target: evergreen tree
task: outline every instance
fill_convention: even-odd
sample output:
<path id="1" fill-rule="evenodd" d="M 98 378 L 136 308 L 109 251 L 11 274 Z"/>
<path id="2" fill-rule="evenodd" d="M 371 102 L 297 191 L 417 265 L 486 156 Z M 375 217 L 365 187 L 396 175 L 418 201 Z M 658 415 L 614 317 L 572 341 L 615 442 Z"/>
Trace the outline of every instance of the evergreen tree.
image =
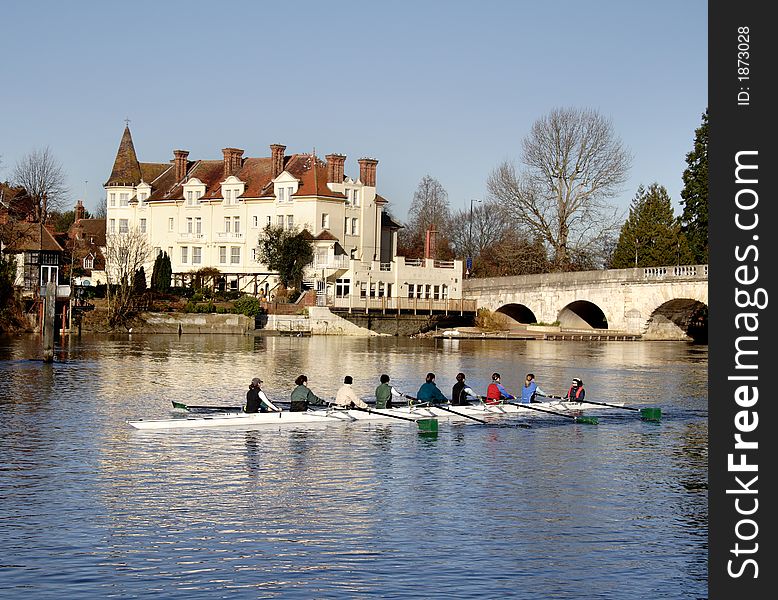
<path id="1" fill-rule="evenodd" d="M 139 295 L 146 291 L 147 287 L 147 283 L 146 279 L 145 270 L 142 265 L 135 273 L 133 281 L 133 286 L 135 293 Z"/>
<path id="2" fill-rule="evenodd" d="M 150 286 L 152 290 L 156 291 L 160 291 L 160 272 L 162 257 L 162 252 L 160 252 L 156 255 L 153 267 Z"/>
<path id="3" fill-rule="evenodd" d="M 632 202 L 627 220 L 621 228 L 620 235 L 612 256 L 610 268 L 646 267 L 689 264 L 692 258 L 686 239 L 680 229 L 680 224 L 674 216 L 670 198 L 665 188 L 657 183 L 653 183 L 647 188 L 640 186 Z"/>
<path id="4" fill-rule="evenodd" d="M 161 261 L 159 283 L 159 291 L 166 293 L 170 291 L 172 279 L 172 267 L 170 258 L 167 252 L 163 252 Z"/>
<path id="5" fill-rule="evenodd" d="M 684 187 L 681 193 L 683 208 L 681 218 L 682 230 L 686 236 L 693 255 L 692 262 L 696 264 L 707 264 L 708 260 L 708 142 L 709 138 L 708 109 L 702 114 L 702 124 L 695 132 L 694 149 L 686 155 L 686 161 L 688 165 L 683 174 Z"/>

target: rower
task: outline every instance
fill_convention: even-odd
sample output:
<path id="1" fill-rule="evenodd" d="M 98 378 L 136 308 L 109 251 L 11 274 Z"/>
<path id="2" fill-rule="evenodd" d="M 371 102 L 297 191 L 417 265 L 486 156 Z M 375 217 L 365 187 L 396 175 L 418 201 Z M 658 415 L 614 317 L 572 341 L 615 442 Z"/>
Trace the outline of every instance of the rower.
<path id="1" fill-rule="evenodd" d="M 464 373 L 461 372 L 456 375 L 456 382 L 452 389 L 452 394 L 451 405 L 467 405 L 471 404 L 467 397 L 471 397 L 477 399 L 477 395 L 465 382 L 466 377 Z"/>
<path id="2" fill-rule="evenodd" d="M 549 396 L 536 384 L 534 373 L 527 373 L 524 384 L 522 388 L 522 393 L 521 402 L 523 403 L 540 402 L 535 398 L 538 396 L 545 397 Z"/>
<path id="3" fill-rule="evenodd" d="M 295 387 L 291 393 L 290 411 L 307 411 L 310 405 L 323 406 L 327 403 L 312 392 L 307 386 L 308 379 L 306 375 L 302 374 L 295 379 Z"/>
<path id="4" fill-rule="evenodd" d="M 389 384 L 390 379 L 387 374 L 382 374 L 380 377 L 380 384 L 376 387 L 375 394 L 376 399 L 375 406 L 376 409 L 385 409 L 393 407 L 392 397 L 402 398 L 406 395 L 396 390 L 393 386 Z"/>
<path id="5" fill-rule="evenodd" d="M 583 402 L 585 397 L 585 390 L 583 386 L 583 381 L 578 377 L 572 378 L 572 384 L 567 393 L 563 398 L 563 400 L 574 402 Z"/>
<path id="6" fill-rule="evenodd" d="M 247 413 L 266 412 L 272 411 L 275 412 L 281 412 L 281 409 L 273 404 L 261 389 L 262 380 L 256 377 L 252 379 L 246 395 L 246 404 L 243 411 Z"/>
<path id="7" fill-rule="evenodd" d="M 492 383 L 490 383 L 487 389 L 487 394 L 485 400 L 486 404 L 494 405 L 502 403 L 505 400 L 513 400 L 516 398 L 507 391 L 501 383 L 501 379 L 500 374 L 496 372 L 492 374 Z"/>
<path id="8" fill-rule="evenodd" d="M 351 376 L 348 375 L 344 377 L 344 383 L 338 390 L 335 399 L 335 404 L 348 408 L 358 408 L 367 409 L 368 405 L 356 395 L 352 388 L 353 380 Z"/>
<path id="9" fill-rule="evenodd" d="M 446 403 L 449 401 L 434 382 L 435 378 L 435 374 L 430 372 L 426 375 L 425 382 L 418 390 L 416 398 L 419 402 L 433 404 Z"/>

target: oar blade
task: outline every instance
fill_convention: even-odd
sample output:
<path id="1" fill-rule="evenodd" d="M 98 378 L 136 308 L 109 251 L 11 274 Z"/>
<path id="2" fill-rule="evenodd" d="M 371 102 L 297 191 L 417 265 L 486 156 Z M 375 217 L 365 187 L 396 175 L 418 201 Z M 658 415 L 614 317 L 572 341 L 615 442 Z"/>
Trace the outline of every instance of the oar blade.
<path id="1" fill-rule="evenodd" d="M 640 411 L 640 419 L 646 421 L 657 422 L 661 420 L 661 408 L 641 408 Z"/>
<path id="2" fill-rule="evenodd" d="M 438 419 L 419 419 L 415 422 L 417 422 L 419 429 L 420 433 L 438 433 Z"/>
<path id="3" fill-rule="evenodd" d="M 173 406 L 173 408 L 182 409 L 188 409 L 187 405 L 183 403 L 174 401 L 171 401 Z"/>
<path id="4" fill-rule="evenodd" d="M 598 420 L 596 417 L 584 416 L 575 416 L 575 422 L 585 424 L 596 425 L 598 424 Z"/>

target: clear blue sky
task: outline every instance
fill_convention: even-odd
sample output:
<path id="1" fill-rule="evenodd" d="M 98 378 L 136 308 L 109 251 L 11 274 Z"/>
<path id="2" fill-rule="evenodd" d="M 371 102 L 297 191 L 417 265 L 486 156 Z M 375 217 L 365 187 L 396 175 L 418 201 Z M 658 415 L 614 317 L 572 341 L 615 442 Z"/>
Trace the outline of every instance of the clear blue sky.
<path id="1" fill-rule="evenodd" d="M 8 179 L 17 160 L 34 149 L 48 146 L 67 172 L 73 201 L 85 197 L 88 210 L 98 206 L 127 117 L 141 162 L 170 161 L 173 149 L 189 149 L 191 158 L 220 159 L 222 147 L 241 147 L 247 156 L 268 156 L 270 143 L 286 144 L 288 152 L 346 153 L 346 175 L 358 176 L 358 157 L 378 158 L 377 183 L 393 214 L 403 221 L 420 178 L 429 173 L 446 188 L 452 209 L 468 208 L 470 198 L 484 198 L 487 174 L 504 160 L 519 161 L 521 142 L 534 121 L 557 107 L 593 108 L 612 121 L 616 133 L 635 157 L 628 182 L 614 204 L 626 210 L 639 184 L 659 183 L 667 188 L 678 212 L 685 158 L 707 104 L 707 1 L 658 0 L 649 2 L 550 0 L 359 2 L 330 0 L 197 2 L 135 0 L 131 2 L 3 0 L 0 63 L 4 90 L 0 99 L 0 180 Z"/>

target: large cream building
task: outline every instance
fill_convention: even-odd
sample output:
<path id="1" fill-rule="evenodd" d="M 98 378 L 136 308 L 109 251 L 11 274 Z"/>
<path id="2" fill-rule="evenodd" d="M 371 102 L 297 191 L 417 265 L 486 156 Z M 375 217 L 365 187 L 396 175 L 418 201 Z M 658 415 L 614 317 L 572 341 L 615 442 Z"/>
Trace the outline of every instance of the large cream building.
<path id="1" fill-rule="evenodd" d="M 360 158 L 358 178 L 344 175 L 345 155 L 328 153 L 324 162 L 313 154 L 286 154 L 284 145 L 271 144 L 269 157 L 246 158 L 242 149 L 224 147 L 221 160 L 191 160 L 187 151 L 174 149 L 172 161 L 160 163 L 143 163 L 137 159 L 129 127 L 125 128 L 110 177 L 104 185 L 107 196 L 107 236 L 133 231 L 144 233 L 153 251 L 144 270 L 150 276 L 155 254 L 164 251 L 170 256 L 175 282 L 181 284 L 200 268 L 213 267 L 221 271 L 225 288 L 271 297 L 279 279 L 258 260 L 258 240 L 263 228 L 270 224 L 307 232 L 315 247 L 315 258 L 306 271 L 306 283 L 318 292 L 319 303 L 338 306 L 359 305 L 366 298 L 407 298 L 436 300 L 461 299 L 462 261 L 406 260 L 396 255 L 398 225 L 383 211 L 388 201 L 376 193 L 376 159 Z"/>

